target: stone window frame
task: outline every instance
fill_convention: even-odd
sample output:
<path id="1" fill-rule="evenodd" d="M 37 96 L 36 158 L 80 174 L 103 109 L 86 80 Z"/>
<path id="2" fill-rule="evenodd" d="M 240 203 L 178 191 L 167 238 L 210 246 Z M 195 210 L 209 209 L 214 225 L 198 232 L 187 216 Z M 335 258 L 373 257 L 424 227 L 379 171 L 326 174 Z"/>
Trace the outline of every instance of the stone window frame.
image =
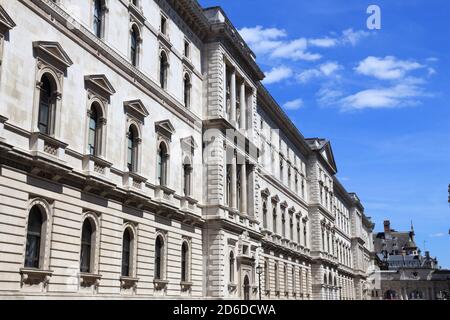
<path id="1" fill-rule="evenodd" d="M 39 114 L 42 80 L 44 76 L 51 77 L 56 87 L 54 93 L 55 97 L 54 116 L 52 120 L 50 136 L 57 139 L 60 137 L 62 108 L 62 100 L 64 95 L 63 88 L 64 79 L 67 75 L 67 70 L 73 63 L 58 42 L 53 42 L 37 41 L 33 43 L 33 47 L 36 58 L 35 84 L 32 113 L 32 122 L 31 133 L 40 133 L 38 125 Z M 58 51 L 56 53 L 48 50 L 49 46 Z"/>
<path id="2" fill-rule="evenodd" d="M 193 86 L 192 81 L 192 72 L 184 68 L 183 73 L 183 75 L 182 80 L 183 78 L 182 89 L 183 104 L 187 110 L 192 108 L 192 95 L 193 89 L 192 91 Z M 189 84 L 189 94 L 187 100 L 187 104 L 186 101 L 185 97 L 186 93 L 186 84 L 185 82 L 187 77 Z"/>
<path id="3" fill-rule="evenodd" d="M 97 105 L 102 115 L 98 115 L 98 121 L 97 126 L 100 126 L 99 131 L 99 136 L 96 137 L 97 143 L 97 151 L 92 156 L 103 158 L 107 157 L 106 156 L 107 128 L 108 103 L 103 99 L 97 95 L 90 92 L 88 92 L 87 102 L 86 107 L 86 116 L 85 143 L 85 155 L 91 155 L 89 148 L 89 125 L 92 108 Z"/>
<path id="4" fill-rule="evenodd" d="M 142 141 L 145 119 L 149 114 L 147 110 L 142 101 L 138 99 L 139 100 L 135 100 L 125 101 L 123 104 L 126 117 L 124 132 L 124 140 L 123 144 L 124 148 L 124 171 L 136 174 L 140 174 L 142 169 L 142 159 L 143 155 L 142 148 Z M 136 170 L 130 172 L 127 167 L 128 161 L 128 139 L 131 125 L 135 128 L 138 137 L 135 138 L 137 145 Z"/>
<path id="5" fill-rule="evenodd" d="M 143 41 L 142 30 L 143 28 L 141 24 L 137 20 L 132 17 L 130 17 L 129 33 L 129 37 L 128 54 L 129 61 L 135 68 L 139 69 L 141 64 L 141 59 L 143 56 Z M 136 56 L 136 62 L 137 63 L 133 64 L 132 50 L 131 52 L 132 36 L 133 32 L 137 32 L 137 36 L 136 41 L 137 41 Z"/>
<path id="6" fill-rule="evenodd" d="M 101 16 L 102 21 L 99 39 L 106 40 L 107 38 L 108 23 L 109 19 L 108 20 L 109 6 L 109 0 L 99 0 L 101 1 L 102 17 Z M 90 27 L 92 28 L 92 32 L 97 36 L 94 31 L 94 19 L 95 1 L 97 0 L 90 0 L 90 11 L 91 9 L 90 15 L 91 19 L 90 20 Z"/>
<path id="7" fill-rule="evenodd" d="M 78 262 L 79 282 L 80 286 L 85 287 L 93 287 L 97 289 L 99 285 L 99 282 L 102 276 L 99 274 L 100 258 L 100 250 L 101 228 L 101 214 L 97 212 L 91 211 L 85 211 L 82 216 L 80 221 L 79 240 L 80 242 L 78 256 L 79 260 Z M 91 246 L 90 267 L 91 271 L 88 273 L 82 272 L 80 271 L 81 259 L 81 250 L 82 232 L 83 226 L 88 219 L 95 229 L 93 230 L 94 236 Z"/>
<path id="8" fill-rule="evenodd" d="M 122 235 L 121 239 L 123 240 L 123 236 L 127 228 L 130 232 L 132 236 L 131 246 L 130 259 L 130 267 L 129 278 L 136 278 L 137 276 L 137 261 L 138 243 L 139 245 L 138 238 L 138 226 L 136 223 L 132 222 L 125 222 L 122 227 Z M 121 257 L 122 259 L 122 254 Z"/>
<path id="9" fill-rule="evenodd" d="M 168 263 L 168 231 L 158 229 L 155 233 L 155 237 L 153 243 L 154 249 L 155 254 L 153 262 L 154 266 L 153 281 L 156 289 L 161 289 L 165 288 L 168 283 L 167 271 Z M 156 263 L 155 265 L 156 259 L 156 241 L 158 238 L 162 239 L 163 245 L 162 255 L 160 262 L 161 264 L 160 277 L 158 280 L 156 277 Z"/>
<path id="10" fill-rule="evenodd" d="M 54 203 L 40 197 L 31 197 L 29 200 L 25 210 L 24 232 L 23 257 L 23 267 L 21 267 L 19 271 L 21 275 L 21 288 L 25 285 L 37 285 L 42 284 L 44 288 L 46 288 L 52 275 L 53 271 L 50 270 L 50 261 L 51 239 L 53 224 Z M 28 231 L 28 226 L 29 216 L 32 208 L 37 206 L 44 219 L 42 228 L 40 246 L 39 268 L 31 268 L 25 267 L 26 246 Z"/>
<path id="11" fill-rule="evenodd" d="M 1 77 L 2 71 L 1 73 L 3 63 L 4 47 L 4 42 L 9 39 L 9 31 L 15 27 L 16 25 L 15 23 L 8 14 L 4 8 L 0 5 L 0 83 L 1 81 Z"/>
<path id="12" fill-rule="evenodd" d="M 158 169 L 158 163 L 156 163 L 155 169 L 155 183 L 156 185 L 168 188 L 171 182 L 171 165 L 170 161 L 171 155 L 171 147 L 172 137 L 175 133 L 175 129 L 170 120 L 163 120 L 155 123 L 156 141 L 156 159 L 158 159 L 158 155 L 161 145 L 164 144 L 166 151 L 166 155 L 167 157 L 165 165 L 166 165 L 165 170 L 165 184 L 160 185 L 158 180 L 159 176 Z"/>
<path id="13" fill-rule="evenodd" d="M 170 66 L 170 50 L 164 45 L 160 42 L 158 52 L 157 76 L 159 87 L 160 85 L 161 90 L 168 91 L 169 84 Z M 161 71 L 162 73 L 161 67 L 162 63 L 161 62 L 164 54 L 166 61 L 165 66 L 164 81 L 162 84 L 161 79 Z"/>
<path id="14" fill-rule="evenodd" d="M 194 181 L 194 159 L 195 151 L 198 147 L 193 136 L 188 137 L 180 140 L 182 152 L 182 167 L 183 171 L 182 188 L 183 193 L 185 197 L 193 197 Z M 184 170 L 186 165 L 189 165 L 191 170 L 190 175 L 189 194 L 185 194 L 185 187 Z"/>
<path id="15" fill-rule="evenodd" d="M 180 251 L 182 254 L 182 248 L 185 243 L 186 243 L 188 252 L 187 251 L 186 269 L 185 280 L 180 281 L 181 288 L 184 292 L 185 291 L 190 289 L 192 285 L 192 239 L 188 237 L 182 237 L 181 246 L 180 245 L 181 251 Z M 182 274 L 180 274 L 180 279 L 182 279 Z M 182 256 L 181 259 L 180 261 L 182 261 Z"/>

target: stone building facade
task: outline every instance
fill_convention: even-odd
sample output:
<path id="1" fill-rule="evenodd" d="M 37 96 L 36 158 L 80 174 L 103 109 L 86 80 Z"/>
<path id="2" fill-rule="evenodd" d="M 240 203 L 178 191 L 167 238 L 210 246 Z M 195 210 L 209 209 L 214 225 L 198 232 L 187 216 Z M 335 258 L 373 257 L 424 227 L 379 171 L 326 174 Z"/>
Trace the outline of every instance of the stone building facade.
<path id="1" fill-rule="evenodd" d="M 220 7 L 202 9 L 195 0 L 87 0 L 0 0 L 0 257 L 0 297 L 171 298 L 258 299 L 259 295 L 264 299 L 364 299 L 370 297 L 366 289 L 367 274 L 373 266 L 371 233 L 373 226 L 356 194 L 348 193 L 336 177 L 337 169 L 329 140 L 305 139 L 261 83 L 264 77 L 253 54 Z"/>
<path id="2" fill-rule="evenodd" d="M 415 242 L 415 233 L 412 225 L 410 231 L 397 231 L 391 228 L 390 221 L 386 220 L 384 223 L 384 231 L 373 234 L 374 242 L 374 249 L 377 269 L 369 276 L 370 282 L 374 284 L 372 287 L 372 299 L 385 300 L 446 300 L 450 299 L 450 270 L 440 268 L 438 262 L 437 258 L 431 258 L 429 250 L 423 255 L 420 249 Z"/>

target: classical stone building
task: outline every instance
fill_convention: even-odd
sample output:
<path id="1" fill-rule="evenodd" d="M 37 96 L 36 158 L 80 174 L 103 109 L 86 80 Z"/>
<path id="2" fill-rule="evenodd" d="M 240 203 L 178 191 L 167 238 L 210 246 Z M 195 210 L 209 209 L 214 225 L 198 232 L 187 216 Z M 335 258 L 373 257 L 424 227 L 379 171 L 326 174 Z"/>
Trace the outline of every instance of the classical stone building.
<path id="1" fill-rule="evenodd" d="M 0 297 L 169 298 L 262 299 L 370 299 L 366 284 L 368 274 L 373 266 L 371 233 L 374 226 L 366 216 L 357 194 L 348 193 L 336 177 L 337 169 L 330 142 L 324 139 L 305 139 L 261 83 L 264 77 L 253 54 L 220 7 L 203 9 L 195 0 L 0 0 L 0 254 Z"/>
<path id="2" fill-rule="evenodd" d="M 438 264 L 437 258 L 432 258 L 427 250 L 424 256 L 414 240 L 415 235 L 413 225 L 409 231 L 397 231 L 391 228 L 390 221 L 386 220 L 384 223 L 384 231 L 373 234 L 374 240 L 374 250 L 376 257 L 377 267 L 375 271 L 369 275 L 370 282 L 372 282 L 372 299 L 397 300 L 425 300 L 450 299 L 450 270 L 441 269 Z"/>

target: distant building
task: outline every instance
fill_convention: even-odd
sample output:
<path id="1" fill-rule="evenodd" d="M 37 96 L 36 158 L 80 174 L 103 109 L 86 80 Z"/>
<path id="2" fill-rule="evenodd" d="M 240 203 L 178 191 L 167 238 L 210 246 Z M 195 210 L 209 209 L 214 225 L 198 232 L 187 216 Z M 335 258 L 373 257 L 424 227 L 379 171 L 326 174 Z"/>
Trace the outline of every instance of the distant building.
<path id="1" fill-rule="evenodd" d="M 450 270 L 444 270 L 439 267 L 437 258 L 432 258 L 427 250 L 424 256 L 414 240 L 415 235 L 413 226 L 411 224 L 411 230 L 398 232 L 390 227 L 390 221 L 384 221 L 384 232 L 374 233 L 374 241 L 375 259 L 379 268 L 371 276 L 373 285 L 372 298 L 376 299 L 393 300 L 425 300 L 448 299 L 450 291 Z"/>

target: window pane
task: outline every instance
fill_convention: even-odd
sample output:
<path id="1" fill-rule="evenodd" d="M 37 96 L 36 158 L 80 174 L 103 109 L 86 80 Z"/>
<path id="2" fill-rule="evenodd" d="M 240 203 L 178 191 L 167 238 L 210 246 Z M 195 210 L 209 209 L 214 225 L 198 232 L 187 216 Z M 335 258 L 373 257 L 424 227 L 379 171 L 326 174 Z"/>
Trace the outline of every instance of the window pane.
<path id="1" fill-rule="evenodd" d="M 29 217 L 27 232 L 26 250 L 25 261 L 25 267 L 34 268 L 39 268 L 40 248 L 41 237 L 42 227 L 43 222 L 42 219 L 42 215 L 40 211 L 37 207 L 33 207 L 30 212 Z"/>
<path id="2" fill-rule="evenodd" d="M 129 230 L 128 229 L 124 232 L 123 238 L 123 242 L 122 263 L 122 276 L 131 276 L 130 271 L 130 265 L 131 245 L 131 235 Z"/>
<path id="3" fill-rule="evenodd" d="M 85 220 L 82 231 L 81 251 L 80 262 L 80 270 L 81 272 L 90 273 L 91 271 L 91 255 L 92 237 L 93 233 L 91 223 L 89 220 Z"/>

